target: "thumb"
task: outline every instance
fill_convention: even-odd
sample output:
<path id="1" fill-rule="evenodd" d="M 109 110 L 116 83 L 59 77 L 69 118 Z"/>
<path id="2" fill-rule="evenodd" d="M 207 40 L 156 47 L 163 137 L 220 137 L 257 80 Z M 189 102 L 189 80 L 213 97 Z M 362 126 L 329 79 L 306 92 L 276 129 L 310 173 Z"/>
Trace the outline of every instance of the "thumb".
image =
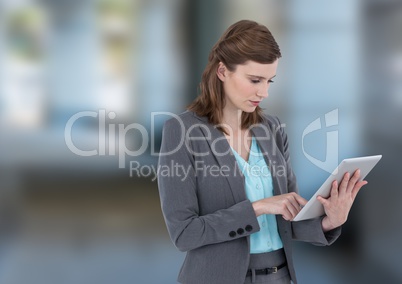
<path id="1" fill-rule="evenodd" d="M 321 196 L 317 196 L 317 199 L 324 207 L 328 205 L 329 201 Z"/>

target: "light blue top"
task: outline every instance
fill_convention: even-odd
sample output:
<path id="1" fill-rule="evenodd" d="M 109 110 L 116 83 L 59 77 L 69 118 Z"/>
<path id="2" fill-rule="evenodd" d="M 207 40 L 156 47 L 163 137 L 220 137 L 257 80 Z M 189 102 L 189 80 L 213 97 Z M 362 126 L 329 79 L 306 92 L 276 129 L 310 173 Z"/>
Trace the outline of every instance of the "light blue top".
<path id="1" fill-rule="evenodd" d="M 248 161 L 245 161 L 232 147 L 232 150 L 235 156 L 239 166 L 245 178 L 245 189 L 248 199 L 252 202 L 265 198 L 273 196 L 273 185 L 272 176 L 254 136 L 253 137 Z M 273 251 L 284 247 L 278 232 L 277 224 L 275 215 L 268 215 L 264 214 L 257 217 L 260 227 L 260 231 L 250 235 L 250 253 L 263 253 Z"/>

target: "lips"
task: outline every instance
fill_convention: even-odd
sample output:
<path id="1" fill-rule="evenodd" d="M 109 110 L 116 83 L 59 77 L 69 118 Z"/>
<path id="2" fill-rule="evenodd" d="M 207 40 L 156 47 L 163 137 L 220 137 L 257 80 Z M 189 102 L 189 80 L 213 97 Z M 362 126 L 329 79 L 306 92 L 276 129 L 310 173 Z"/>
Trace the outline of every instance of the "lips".
<path id="1" fill-rule="evenodd" d="M 258 106 L 259 105 L 261 101 L 250 101 L 252 105 L 253 104 L 254 106 Z"/>

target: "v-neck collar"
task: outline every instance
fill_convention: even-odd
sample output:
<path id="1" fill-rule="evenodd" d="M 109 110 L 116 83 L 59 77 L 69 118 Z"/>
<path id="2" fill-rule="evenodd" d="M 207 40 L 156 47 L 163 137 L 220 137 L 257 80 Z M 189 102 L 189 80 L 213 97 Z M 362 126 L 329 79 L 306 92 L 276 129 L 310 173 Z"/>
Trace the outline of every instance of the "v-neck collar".
<path id="1" fill-rule="evenodd" d="M 238 202 L 246 199 L 246 196 L 244 188 L 244 179 L 240 168 L 232 151 L 228 141 L 224 134 L 213 125 L 210 124 L 207 117 L 201 117 L 192 112 L 191 112 L 194 117 L 204 122 L 206 127 L 201 127 L 201 131 L 204 133 L 205 137 L 208 137 L 207 141 L 212 149 L 217 153 L 215 157 L 221 167 L 226 167 L 230 168 L 234 166 L 235 174 L 227 178 L 228 181 L 231 187 L 234 199 Z M 274 130 L 262 124 L 258 124 L 250 129 L 252 134 L 259 146 L 261 151 L 261 154 L 264 158 L 267 165 L 280 165 L 284 163 L 282 155 L 280 155 L 279 150 L 276 146 L 274 135 Z M 281 191 L 275 178 L 274 180 L 274 190 L 275 194 L 280 194 Z"/>
<path id="2" fill-rule="evenodd" d="M 251 157 L 253 154 L 253 152 L 255 156 L 256 154 L 258 149 L 256 143 L 255 138 L 253 135 L 252 138 L 247 161 L 232 147 L 230 146 L 231 149 L 236 157 L 241 159 L 242 162 L 248 165 L 250 165 L 251 159 L 252 161 Z"/>

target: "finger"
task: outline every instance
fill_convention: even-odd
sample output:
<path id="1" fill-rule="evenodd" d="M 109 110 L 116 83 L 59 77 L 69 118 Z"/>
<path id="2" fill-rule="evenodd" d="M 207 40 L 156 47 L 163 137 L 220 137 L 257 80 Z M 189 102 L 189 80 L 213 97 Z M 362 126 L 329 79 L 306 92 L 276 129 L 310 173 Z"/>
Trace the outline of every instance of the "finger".
<path id="1" fill-rule="evenodd" d="M 357 181 L 360 177 L 361 173 L 360 169 L 358 169 L 354 172 L 353 176 Z"/>
<path id="2" fill-rule="evenodd" d="M 358 181 L 360 177 L 360 169 L 357 169 L 354 173 L 348 184 L 348 186 L 347 190 L 349 191 L 353 190 L 353 189 Z"/>
<path id="3" fill-rule="evenodd" d="M 300 202 L 304 203 L 304 198 L 301 197 L 297 194 L 293 192 L 285 195 L 284 205 L 287 206 L 289 211 L 291 211 L 292 214 L 297 214 L 301 209 L 301 204 Z"/>
<path id="4" fill-rule="evenodd" d="M 282 215 L 283 218 L 288 221 L 293 220 L 294 217 L 290 211 L 286 209 Z"/>
<path id="5" fill-rule="evenodd" d="M 338 196 L 339 191 L 338 190 L 338 184 L 336 180 L 335 179 L 332 183 L 331 190 L 331 197 L 337 198 Z"/>
<path id="6" fill-rule="evenodd" d="M 306 205 L 308 201 L 299 195 L 298 196 L 296 193 L 295 198 L 300 208 L 300 204 L 302 206 Z"/>
<path id="7" fill-rule="evenodd" d="M 287 216 L 286 215 L 282 215 L 282 218 L 287 221 L 293 220 L 291 219 Z"/>
<path id="8" fill-rule="evenodd" d="M 350 174 L 347 172 L 346 172 L 343 177 L 343 178 L 339 187 L 339 193 L 344 193 L 346 191 L 348 183 L 349 183 L 350 178 Z"/>
<path id="9" fill-rule="evenodd" d="M 290 213 L 292 218 L 297 215 L 300 210 L 301 210 L 300 206 L 295 197 L 296 196 L 292 196 L 289 200 L 288 198 L 288 203 L 285 205 L 287 205 L 287 209 Z"/>
<path id="10" fill-rule="evenodd" d="M 304 205 L 306 205 L 308 201 L 299 195 L 295 193 L 292 193 L 293 201 L 291 211 L 293 215 L 293 218 L 300 212 Z"/>
<path id="11" fill-rule="evenodd" d="M 364 180 L 365 181 L 361 181 L 356 184 L 351 193 L 353 201 L 355 199 L 358 193 L 362 187 L 368 183 L 368 182 Z"/>
<path id="12" fill-rule="evenodd" d="M 291 216 L 290 220 L 292 220 L 300 211 L 303 205 L 304 206 L 307 202 L 307 200 L 303 198 L 299 195 L 298 194 L 293 192 L 287 195 L 285 200 L 284 201 L 284 205 L 287 207 L 283 209 L 288 211 Z"/>

